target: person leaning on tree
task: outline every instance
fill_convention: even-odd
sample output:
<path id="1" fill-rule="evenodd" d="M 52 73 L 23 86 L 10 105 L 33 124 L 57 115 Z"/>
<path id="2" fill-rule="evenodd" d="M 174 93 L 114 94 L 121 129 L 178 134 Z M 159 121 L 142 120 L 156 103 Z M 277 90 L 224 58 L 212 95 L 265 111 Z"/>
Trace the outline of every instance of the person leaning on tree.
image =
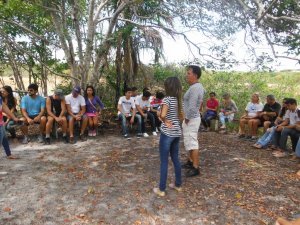
<path id="1" fill-rule="evenodd" d="M 183 130 L 184 144 L 186 151 L 188 151 L 188 161 L 182 167 L 188 169 L 186 176 L 189 177 L 195 176 L 200 174 L 199 169 L 199 150 L 198 135 L 198 131 L 201 121 L 199 110 L 201 102 L 203 101 L 204 91 L 203 85 L 199 83 L 199 79 L 201 76 L 201 69 L 197 66 L 191 65 L 187 67 L 186 80 L 190 87 L 187 91 L 184 96 L 184 108 L 183 106 L 185 118 L 182 125 Z"/>

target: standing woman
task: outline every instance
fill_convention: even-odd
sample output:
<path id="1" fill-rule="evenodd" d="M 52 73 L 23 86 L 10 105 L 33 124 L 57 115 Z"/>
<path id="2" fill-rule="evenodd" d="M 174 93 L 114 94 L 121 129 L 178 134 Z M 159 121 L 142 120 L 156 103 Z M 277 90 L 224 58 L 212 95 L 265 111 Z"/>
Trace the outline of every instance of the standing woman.
<path id="1" fill-rule="evenodd" d="M 3 86 L 1 93 L 3 101 L 8 107 L 12 114 L 16 115 L 16 111 L 17 99 L 13 96 L 13 92 L 11 87 L 9 86 Z M 15 139 L 16 137 L 16 132 L 14 128 L 12 127 L 15 123 L 13 119 L 9 116 L 7 114 L 3 113 L 4 127 L 5 125 L 6 130 L 10 133 L 12 138 Z"/>
<path id="2" fill-rule="evenodd" d="M 98 96 L 95 96 L 95 90 L 93 86 L 90 85 L 86 87 L 86 89 L 84 95 L 86 103 L 86 114 L 88 118 L 89 128 L 88 132 L 88 136 L 96 136 L 96 129 L 98 126 L 98 115 L 99 115 L 101 111 L 100 110 L 104 109 L 104 105 Z"/>
<path id="3" fill-rule="evenodd" d="M 165 80 L 164 85 L 165 86 L 166 96 L 163 101 L 161 111 L 159 115 L 161 120 L 162 120 L 161 131 L 159 146 L 160 158 L 160 179 L 159 188 L 153 188 L 154 193 L 161 197 L 165 195 L 166 186 L 168 169 L 168 158 L 170 154 L 174 166 L 175 174 L 175 184 L 170 184 L 169 187 L 181 192 L 181 167 L 179 159 L 179 142 L 181 134 L 182 133 L 180 124 L 183 119 L 182 102 L 182 86 L 180 80 L 176 77 L 170 77 Z"/>

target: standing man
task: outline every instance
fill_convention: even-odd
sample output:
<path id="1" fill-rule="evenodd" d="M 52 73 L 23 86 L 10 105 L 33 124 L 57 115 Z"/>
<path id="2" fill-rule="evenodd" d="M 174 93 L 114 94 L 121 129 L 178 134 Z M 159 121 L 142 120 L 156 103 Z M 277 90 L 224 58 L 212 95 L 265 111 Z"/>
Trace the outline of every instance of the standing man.
<path id="1" fill-rule="evenodd" d="M 191 65 L 187 67 L 186 80 L 190 87 L 187 91 L 184 96 L 184 110 L 185 118 L 182 126 L 183 130 L 184 144 L 186 151 L 188 151 L 188 161 L 181 167 L 188 169 L 186 176 L 189 177 L 196 176 L 200 174 L 199 169 L 199 150 L 198 135 L 198 131 L 201 121 L 199 110 L 201 104 L 203 100 L 204 92 L 205 92 L 203 86 L 198 81 L 201 76 L 201 70 L 199 66 Z"/>

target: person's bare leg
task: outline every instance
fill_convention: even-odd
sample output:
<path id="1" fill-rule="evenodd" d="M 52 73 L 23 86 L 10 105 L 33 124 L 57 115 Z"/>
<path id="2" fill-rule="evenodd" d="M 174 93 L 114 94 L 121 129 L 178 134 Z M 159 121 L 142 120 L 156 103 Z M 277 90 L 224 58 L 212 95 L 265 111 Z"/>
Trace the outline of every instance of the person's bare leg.
<path id="1" fill-rule="evenodd" d="M 86 117 L 87 118 L 83 118 L 82 122 L 80 135 L 84 134 L 86 128 L 88 123 L 88 118 Z"/>
<path id="2" fill-rule="evenodd" d="M 271 123 L 270 121 L 265 121 L 264 124 L 264 132 L 266 132 L 269 127 L 270 127 Z"/>
<path id="3" fill-rule="evenodd" d="M 42 116 L 40 122 L 40 127 L 39 125 L 40 131 L 41 136 L 43 133 L 44 135 L 46 124 L 46 122 L 47 120 L 45 116 Z"/>
<path id="4" fill-rule="evenodd" d="M 63 117 L 62 120 L 62 130 L 63 134 L 66 134 L 67 132 L 67 124 L 68 126 L 67 122 L 66 117 Z"/>
<path id="5" fill-rule="evenodd" d="M 74 137 L 74 118 L 72 118 L 74 117 L 70 118 L 69 123 L 69 129 L 70 137 Z"/>
<path id="6" fill-rule="evenodd" d="M 245 125 L 247 121 L 246 119 L 240 119 L 240 134 L 245 134 Z"/>
<path id="7" fill-rule="evenodd" d="M 48 116 L 48 120 L 46 124 L 46 133 L 45 131 L 46 135 L 46 136 L 50 135 L 53 125 L 54 118 L 50 116 Z"/>
<path id="8" fill-rule="evenodd" d="M 194 168 L 198 168 L 199 166 L 199 150 L 197 149 L 193 150 L 191 150 L 190 153 L 191 153 L 191 157 L 193 165 Z"/>
<path id="9" fill-rule="evenodd" d="M 254 121 L 253 119 L 252 126 L 252 136 L 257 136 L 258 127 L 260 124 L 260 120 L 256 119 Z"/>

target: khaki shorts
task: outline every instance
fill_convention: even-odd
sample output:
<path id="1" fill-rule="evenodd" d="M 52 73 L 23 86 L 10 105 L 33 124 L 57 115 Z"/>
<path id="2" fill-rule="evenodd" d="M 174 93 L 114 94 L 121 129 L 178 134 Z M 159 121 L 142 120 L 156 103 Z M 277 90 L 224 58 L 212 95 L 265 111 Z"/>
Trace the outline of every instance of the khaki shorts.
<path id="1" fill-rule="evenodd" d="M 198 136 L 198 130 L 201 123 L 201 121 L 200 116 L 199 118 L 195 118 L 190 120 L 188 124 L 187 125 L 184 121 L 182 125 L 183 130 L 184 144 L 186 151 L 194 150 L 199 149 Z"/>

